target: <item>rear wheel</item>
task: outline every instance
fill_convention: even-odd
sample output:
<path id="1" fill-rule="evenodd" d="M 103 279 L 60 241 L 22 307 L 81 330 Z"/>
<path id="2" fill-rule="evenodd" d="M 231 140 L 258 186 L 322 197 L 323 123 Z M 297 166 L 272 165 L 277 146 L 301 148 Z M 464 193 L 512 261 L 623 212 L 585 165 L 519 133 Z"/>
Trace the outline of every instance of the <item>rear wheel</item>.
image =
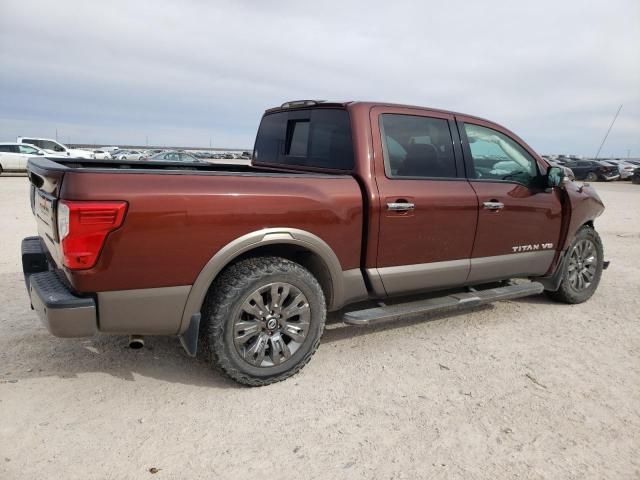
<path id="1" fill-rule="evenodd" d="M 263 257 L 244 260 L 228 267 L 214 283 L 205 301 L 207 323 L 203 334 L 206 338 L 213 365 L 237 382 L 252 386 L 261 386 L 280 381 L 295 374 L 308 362 L 318 346 L 324 327 L 326 314 L 325 299 L 322 289 L 313 275 L 299 264 L 279 257 Z"/>
<path id="2" fill-rule="evenodd" d="M 548 296 L 557 301 L 573 304 L 581 303 L 589 299 L 598 287 L 603 268 L 603 247 L 598 233 L 591 226 L 586 226 L 579 230 L 567 253 L 568 258 L 564 265 L 563 278 L 559 289 L 554 292 L 547 292 Z"/>
<path id="3" fill-rule="evenodd" d="M 585 178 L 585 180 L 590 182 L 594 182 L 598 180 L 598 177 L 596 173 L 594 172 L 589 172 Z"/>

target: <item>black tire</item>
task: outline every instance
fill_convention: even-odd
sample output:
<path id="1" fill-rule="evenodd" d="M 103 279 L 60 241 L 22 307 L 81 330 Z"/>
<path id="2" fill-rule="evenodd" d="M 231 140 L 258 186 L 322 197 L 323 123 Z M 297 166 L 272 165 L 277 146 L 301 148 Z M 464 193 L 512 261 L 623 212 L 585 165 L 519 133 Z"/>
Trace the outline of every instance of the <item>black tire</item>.
<path id="1" fill-rule="evenodd" d="M 585 180 L 586 181 L 593 182 L 598 181 L 598 177 L 596 173 L 594 172 L 590 172 L 586 175 Z"/>
<path id="2" fill-rule="evenodd" d="M 295 374 L 305 366 L 317 349 L 324 329 L 326 314 L 325 298 L 321 287 L 315 277 L 301 265 L 280 257 L 258 257 L 243 260 L 231 265 L 215 280 L 205 300 L 203 317 L 205 321 L 200 335 L 205 341 L 211 364 L 229 377 L 239 383 L 250 386 L 262 386 L 281 381 Z M 241 348 L 236 343 L 240 337 L 247 337 L 246 331 L 243 336 L 238 334 L 238 325 L 247 322 L 242 319 L 247 316 L 246 302 L 250 303 L 260 289 L 272 289 L 274 285 L 287 285 L 302 295 L 306 329 L 305 338 L 296 343 L 284 328 L 277 327 L 279 331 L 266 330 L 267 319 L 272 319 L 273 312 L 267 317 L 261 319 L 257 316 L 248 319 L 255 324 L 264 324 L 261 331 L 255 332 L 253 347 L 257 343 L 263 345 L 260 363 L 273 363 L 267 366 L 251 364 L 257 359 L 247 355 L 249 341 Z M 274 356 L 273 340 L 280 333 L 288 356 L 276 354 L 278 365 Z M 285 308 L 288 299 L 289 290 L 281 295 L 280 313 L 283 318 L 285 312 L 292 304 Z M 268 303 L 262 302 L 268 311 L 274 306 L 272 298 Z M 290 346 L 295 346 L 297 350 L 290 352 Z M 283 353 L 282 345 L 275 343 L 280 349 Z M 258 342 L 266 335 L 268 339 Z"/>
<path id="3" fill-rule="evenodd" d="M 571 268 L 572 263 L 570 257 L 564 262 L 563 269 L 564 269 L 562 281 L 558 290 L 554 292 L 548 291 L 546 293 L 550 298 L 556 301 L 571 304 L 576 304 L 585 302 L 593 295 L 599 284 L 603 269 L 603 248 L 601 240 L 598 234 L 593 227 L 587 226 L 583 226 L 577 233 L 572 243 L 567 252 L 567 255 L 573 255 L 578 246 L 586 242 L 592 246 L 595 254 L 593 277 L 587 285 L 581 288 L 572 281 Z M 584 263 L 580 261 L 580 269 Z"/>

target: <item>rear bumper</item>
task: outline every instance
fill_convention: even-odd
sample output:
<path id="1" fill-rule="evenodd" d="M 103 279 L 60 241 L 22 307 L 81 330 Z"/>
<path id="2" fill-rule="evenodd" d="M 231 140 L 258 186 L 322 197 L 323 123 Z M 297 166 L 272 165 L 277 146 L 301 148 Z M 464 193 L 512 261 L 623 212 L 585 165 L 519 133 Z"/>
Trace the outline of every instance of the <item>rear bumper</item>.
<path id="1" fill-rule="evenodd" d="M 97 331 L 97 310 L 95 300 L 89 297 L 79 297 L 71 291 L 58 273 L 50 269 L 47 258 L 39 237 L 29 237 L 22 241 L 21 252 L 25 282 L 31 301 L 32 308 L 36 311 L 41 320 L 52 334 L 59 337 L 84 337 L 94 335 Z"/>

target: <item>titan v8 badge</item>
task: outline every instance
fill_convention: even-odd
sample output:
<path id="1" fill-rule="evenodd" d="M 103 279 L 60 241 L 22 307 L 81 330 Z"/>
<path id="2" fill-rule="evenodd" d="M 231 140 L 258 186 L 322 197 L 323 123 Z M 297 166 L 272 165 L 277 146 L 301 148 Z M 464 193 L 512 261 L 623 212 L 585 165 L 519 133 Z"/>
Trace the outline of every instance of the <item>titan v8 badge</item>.
<path id="1" fill-rule="evenodd" d="M 514 246 L 511 248 L 514 253 L 518 252 L 522 252 L 535 251 L 542 250 L 553 249 L 553 243 L 544 243 L 540 244 L 534 244 Z"/>

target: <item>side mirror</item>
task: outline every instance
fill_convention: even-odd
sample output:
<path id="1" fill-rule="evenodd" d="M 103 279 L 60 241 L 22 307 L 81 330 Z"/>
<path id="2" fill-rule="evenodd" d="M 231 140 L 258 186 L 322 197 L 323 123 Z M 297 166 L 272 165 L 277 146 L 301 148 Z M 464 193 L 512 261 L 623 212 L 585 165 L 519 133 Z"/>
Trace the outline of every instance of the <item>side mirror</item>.
<path id="1" fill-rule="evenodd" d="M 560 167 L 553 166 L 548 169 L 547 174 L 547 187 L 562 187 L 566 179 L 566 176 L 564 168 Z"/>

